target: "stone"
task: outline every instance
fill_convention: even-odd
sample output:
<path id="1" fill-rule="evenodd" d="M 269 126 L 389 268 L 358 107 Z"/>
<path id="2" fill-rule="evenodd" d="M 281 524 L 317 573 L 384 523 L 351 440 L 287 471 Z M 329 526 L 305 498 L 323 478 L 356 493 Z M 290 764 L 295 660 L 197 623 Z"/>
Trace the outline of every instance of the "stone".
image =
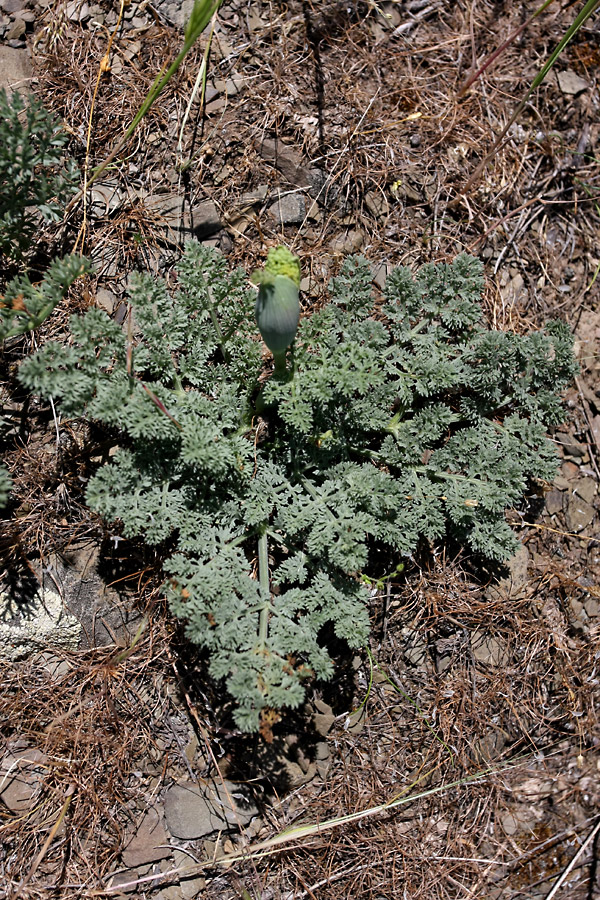
<path id="1" fill-rule="evenodd" d="M 545 506 L 549 515 L 555 515 L 562 511 L 563 505 L 563 494 L 558 490 L 554 491 L 550 491 L 545 497 Z"/>
<path id="2" fill-rule="evenodd" d="M 405 628 L 402 633 L 404 638 L 402 649 L 403 656 L 411 665 L 419 667 L 425 665 L 427 658 L 427 642 L 416 629 Z"/>
<path id="3" fill-rule="evenodd" d="M 364 233 L 359 229 L 351 229 L 348 233 L 340 235 L 331 242 L 331 248 L 334 253 L 346 255 L 354 253 L 360 250 L 364 242 Z"/>
<path id="4" fill-rule="evenodd" d="M 213 201 L 207 199 L 198 203 L 192 207 L 189 217 L 184 223 L 184 227 L 188 227 L 195 237 L 200 241 L 215 234 L 223 228 L 219 212 Z"/>
<path id="5" fill-rule="evenodd" d="M 125 845 L 122 854 L 123 863 L 129 868 L 133 868 L 167 858 L 171 855 L 171 849 L 168 842 L 168 837 L 156 808 L 151 807 L 145 813 L 132 832 L 126 832 L 124 840 Z"/>
<path id="6" fill-rule="evenodd" d="M 200 900 L 206 887 L 206 879 L 200 874 L 191 872 L 188 876 L 183 871 L 179 877 L 179 883 L 176 887 L 182 900 L 193 900 L 197 898 Z M 194 861 L 190 856 L 179 849 L 175 848 L 173 852 L 175 867 L 179 869 L 185 869 L 194 865 Z"/>
<path id="7" fill-rule="evenodd" d="M 336 717 L 331 706 L 323 701 L 316 699 L 314 704 L 318 711 L 314 716 L 314 725 L 315 729 L 320 735 L 325 736 L 329 733 L 335 721 Z"/>
<path id="8" fill-rule="evenodd" d="M 295 193 L 291 194 L 284 194 L 273 204 L 269 207 L 269 211 L 275 218 L 278 225 L 286 225 L 301 224 L 304 220 L 306 216 L 306 205 L 304 197 L 300 194 Z"/>
<path id="9" fill-rule="evenodd" d="M 365 196 L 364 201 L 367 208 L 375 219 L 384 218 L 389 214 L 389 204 L 385 195 L 381 192 L 370 191 Z"/>
<path id="10" fill-rule="evenodd" d="M 104 181 L 95 183 L 90 192 L 90 202 L 89 211 L 91 216 L 96 217 L 103 217 L 111 214 L 121 207 L 123 202 L 124 197 L 118 179 L 108 179 Z"/>
<path id="11" fill-rule="evenodd" d="M 0 44 L 0 88 L 5 88 L 9 94 L 16 90 L 23 92 L 28 88 L 33 76 L 29 53 Z"/>
<path id="12" fill-rule="evenodd" d="M 49 646 L 72 650 L 76 650 L 79 644 L 81 629 L 80 623 L 69 611 L 54 585 L 48 579 L 46 583 L 31 585 L 26 587 L 11 585 L 0 589 L 0 658 L 14 660 L 26 657 L 39 650 Z"/>
<path id="13" fill-rule="evenodd" d="M 38 665 L 45 669 L 51 681 L 57 684 L 61 682 L 71 674 L 72 670 L 72 666 L 67 659 L 61 657 L 50 651 L 45 650 L 37 654 L 33 657 L 33 661 Z"/>
<path id="14" fill-rule="evenodd" d="M 20 18 L 16 18 L 5 34 L 5 39 L 8 41 L 22 38 L 26 31 L 26 24 L 24 20 Z"/>
<path id="15" fill-rule="evenodd" d="M 361 733 L 364 729 L 366 717 L 366 703 L 364 706 L 352 713 L 346 718 L 345 728 L 348 732 L 355 735 Z"/>
<path id="16" fill-rule="evenodd" d="M 316 743 L 315 752 L 315 759 L 317 771 L 321 779 L 325 780 L 328 774 L 331 762 L 331 757 L 329 745 L 324 741 Z"/>
<path id="17" fill-rule="evenodd" d="M 520 545 L 515 555 L 507 562 L 508 576 L 499 580 L 496 584 L 491 584 L 487 589 L 486 594 L 489 598 L 494 599 L 505 597 L 515 597 L 527 586 L 528 580 L 529 554 L 525 545 Z"/>
<path id="18" fill-rule="evenodd" d="M 512 811 L 508 810 L 501 813 L 498 818 L 498 822 L 507 836 L 511 836 L 525 832 L 532 832 L 539 823 L 544 814 L 543 807 L 540 807 L 539 814 L 531 807 L 519 807 Z"/>
<path id="19" fill-rule="evenodd" d="M 600 602 L 593 597 L 589 597 L 584 601 L 583 606 L 587 615 L 591 618 L 600 618 Z"/>
<path id="20" fill-rule="evenodd" d="M 572 435 L 562 432 L 558 432 L 554 435 L 554 439 L 563 447 L 565 454 L 574 458 L 581 458 L 587 455 L 587 446 L 577 441 Z"/>
<path id="21" fill-rule="evenodd" d="M 100 547 L 93 541 L 83 541 L 71 544 L 61 555 L 57 554 L 49 558 L 48 573 L 59 587 L 69 614 L 75 618 L 79 626 L 79 649 L 105 646 L 127 646 L 135 635 L 143 616 L 128 603 L 126 594 L 121 595 L 106 584 L 98 569 L 103 565 L 111 566 L 110 548 L 105 548 L 100 559 Z"/>
<path id="22" fill-rule="evenodd" d="M 502 732 L 494 729 L 489 729 L 476 743 L 480 754 L 482 758 L 486 763 L 499 758 L 503 751 L 506 744 L 506 738 Z"/>
<path id="23" fill-rule="evenodd" d="M 21 0 L 0 0 L 0 10 L 9 15 L 13 15 L 21 13 L 25 9 L 26 3 Z"/>
<path id="24" fill-rule="evenodd" d="M 164 807 L 167 826 L 172 836 L 181 840 L 195 840 L 217 831 L 228 830 L 247 824 L 258 812 L 252 801 L 242 794 L 239 786 L 228 781 L 197 784 L 188 781 L 178 783 L 167 789 L 164 796 Z"/>
<path id="25" fill-rule="evenodd" d="M 87 2 L 81 2 L 81 0 L 71 0 L 66 4 L 65 13 L 68 20 L 72 22 L 82 24 L 89 20 L 90 16 L 90 9 Z"/>
<path id="26" fill-rule="evenodd" d="M 525 287 L 525 283 L 521 273 L 517 272 L 508 282 L 505 286 L 501 287 L 500 292 L 502 298 L 505 303 L 512 304 L 526 299 L 527 295 L 527 291 Z"/>
<path id="27" fill-rule="evenodd" d="M 554 72 L 554 80 L 562 92 L 568 95 L 576 96 L 589 88 L 589 82 L 570 69 L 568 70 Z"/>
<path id="28" fill-rule="evenodd" d="M 245 85 L 245 78 L 237 73 L 232 73 L 231 77 L 230 77 L 224 81 L 219 79 L 215 80 L 214 85 L 216 90 L 220 93 L 225 93 L 229 97 L 235 96 L 242 90 Z"/>
<path id="29" fill-rule="evenodd" d="M 202 240 L 220 231 L 222 227 L 219 211 L 211 200 L 203 200 L 193 206 L 191 210 L 184 207 L 184 198 L 175 192 L 169 192 L 157 194 L 150 194 L 140 189 L 138 196 L 147 210 L 156 216 L 164 227 L 164 240 L 169 243 L 178 244 L 181 237 L 189 236 L 193 234 L 198 240 Z"/>
<path id="30" fill-rule="evenodd" d="M 97 289 L 95 300 L 97 306 L 107 312 L 109 316 L 112 316 L 118 303 L 118 298 L 113 292 L 105 288 L 102 287 Z"/>
<path id="31" fill-rule="evenodd" d="M 187 24 L 194 6 L 194 0 L 183 0 L 183 2 L 177 2 L 169 5 L 168 14 L 171 20 L 178 26 L 183 27 Z"/>
<path id="32" fill-rule="evenodd" d="M 309 171 L 302 164 L 302 157 L 294 148 L 279 141 L 265 138 L 259 148 L 259 153 L 264 160 L 272 164 L 284 177 L 289 183 L 299 188 L 312 186 L 312 180 Z"/>
<path id="33" fill-rule="evenodd" d="M 47 759 L 46 755 L 34 748 L 26 748 L 19 750 L 14 750 L 5 756 L 0 763 L 0 799 L 11 812 L 17 815 L 21 815 L 31 811 L 35 805 Z"/>
<path id="34" fill-rule="evenodd" d="M 286 777 L 287 775 L 288 787 L 290 790 L 294 790 L 311 781 L 316 773 L 317 769 L 316 764 L 312 763 L 306 772 L 298 763 L 286 758 L 282 760 L 284 767 Z"/>
<path id="35" fill-rule="evenodd" d="M 570 532 L 578 534 L 591 525 L 595 518 L 596 512 L 593 506 L 573 493 L 568 495 L 566 511 L 566 521 L 567 527 Z"/>
<path id="36" fill-rule="evenodd" d="M 476 630 L 471 636 L 471 645 L 473 656 L 476 660 L 492 667 L 497 667 L 506 666 L 509 661 L 509 654 L 505 643 L 500 637 L 492 635 L 480 630 Z"/>
<path id="37" fill-rule="evenodd" d="M 371 269 L 374 283 L 382 290 L 383 290 L 388 277 L 393 268 L 389 263 L 383 262 L 381 263 L 377 263 L 371 264 Z"/>
<path id="38" fill-rule="evenodd" d="M 597 492 L 597 485 L 595 479 L 590 477 L 585 477 L 577 480 L 573 488 L 573 493 L 582 499 L 587 503 L 591 504 Z"/>

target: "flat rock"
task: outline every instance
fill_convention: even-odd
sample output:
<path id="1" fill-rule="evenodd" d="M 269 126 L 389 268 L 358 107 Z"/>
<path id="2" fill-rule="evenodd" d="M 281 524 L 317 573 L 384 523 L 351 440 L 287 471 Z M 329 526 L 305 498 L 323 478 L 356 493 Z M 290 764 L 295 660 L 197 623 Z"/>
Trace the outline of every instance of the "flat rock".
<path id="1" fill-rule="evenodd" d="M 565 454 L 574 458 L 581 458 L 587 455 L 587 446 L 579 442 L 571 435 L 567 433 L 558 432 L 554 435 L 554 439 L 563 447 Z"/>
<path id="2" fill-rule="evenodd" d="M 571 69 L 567 70 L 555 72 L 555 82 L 563 93 L 570 95 L 578 95 L 589 88 L 589 82 L 580 76 Z"/>
<path id="3" fill-rule="evenodd" d="M 112 316 L 119 301 L 117 296 L 111 291 L 103 287 L 97 288 L 95 300 L 97 306 L 105 311 L 108 315 Z"/>
<path id="4" fill-rule="evenodd" d="M 66 5 L 65 12 L 67 19 L 72 22 L 81 24 L 89 20 L 90 16 L 90 9 L 88 3 L 83 0 L 70 0 Z"/>
<path id="5" fill-rule="evenodd" d="M 141 614 L 130 605 L 127 597 L 108 587 L 98 569 L 104 564 L 111 564 L 105 550 L 101 559 L 98 545 L 92 541 L 83 541 L 78 544 L 74 543 L 60 556 L 52 556 L 49 560 L 49 570 L 55 582 L 59 587 L 69 614 L 75 618 L 79 625 L 79 649 L 103 646 L 127 646 L 134 636 L 141 621 Z"/>
<path id="6" fill-rule="evenodd" d="M 183 28 L 187 24 L 194 6 L 194 0 L 180 0 L 180 2 L 174 2 L 166 4 L 166 13 L 173 23 Z"/>
<path id="7" fill-rule="evenodd" d="M 15 660 L 26 657 L 39 650 L 49 646 L 73 650 L 78 648 L 81 630 L 81 626 L 77 618 L 72 615 L 53 584 L 43 583 L 36 585 L 14 585 L 0 586 L 0 658 Z"/>
<path id="8" fill-rule="evenodd" d="M 200 874 L 193 872 L 187 876 L 183 872 L 179 877 L 179 884 L 175 886 L 178 892 L 181 900 L 201 900 L 204 891 L 206 887 L 206 879 Z M 174 847 L 173 852 L 175 867 L 179 869 L 186 869 L 193 865 L 193 860 L 189 855 Z"/>
<path id="9" fill-rule="evenodd" d="M 508 561 L 507 566 L 509 572 L 508 576 L 499 580 L 496 584 L 492 584 L 487 588 L 486 595 L 491 598 L 510 597 L 515 597 L 527 586 L 528 580 L 528 570 L 530 558 L 527 548 L 521 544 L 515 555 Z"/>
<path id="10" fill-rule="evenodd" d="M 387 199 L 382 192 L 369 191 L 365 196 L 364 201 L 367 208 L 375 219 L 384 218 L 389 215 L 389 204 Z"/>
<path id="11" fill-rule="evenodd" d="M 189 229 L 198 240 L 202 240 L 215 234 L 221 230 L 223 226 L 218 209 L 212 201 L 207 199 L 198 203 L 192 207 L 188 217 L 184 221 L 184 229 Z"/>
<path id="12" fill-rule="evenodd" d="M 304 221 L 306 214 L 306 203 L 304 197 L 300 194 L 294 193 L 281 196 L 275 203 L 270 206 L 269 211 L 275 218 L 278 225 L 287 225 L 300 224 Z"/>
<path id="13" fill-rule="evenodd" d="M 600 604 L 599 600 L 593 597 L 589 597 L 584 601 L 583 606 L 587 615 L 591 618 L 600 618 Z"/>
<path id="14" fill-rule="evenodd" d="M 225 781 L 224 784 L 214 782 L 198 785 L 192 782 L 181 782 L 169 788 L 164 795 L 164 807 L 167 826 L 172 836 L 181 840 L 194 840 L 218 831 L 235 829 L 246 824 L 258 813 L 253 803 L 242 795 L 238 785 Z"/>
<path id="15" fill-rule="evenodd" d="M 336 717 L 331 706 L 318 698 L 314 703 L 314 704 L 318 711 L 314 716 L 314 723 L 315 729 L 320 735 L 325 736 L 329 733 L 335 721 Z"/>
<path id="16" fill-rule="evenodd" d="M 548 493 L 545 498 L 545 506 L 549 515 L 555 515 L 562 511 L 563 505 L 563 496 L 560 490 L 553 490 Z"/>
<path id="17" fill-rule="evenodd" d="M 125 196 L 120 187 L 118 179 L 108 179 L 104 181 L 95 183 L 90 192 L 90 201 L 89 212 L 94 217 L 102 217 L 111 214 L 117 210 L 122 206 Z"/>
<path id="18" fill-rule="evenodd" d="M 17 90 L 22 93 L 27 90 L 32 79 L 32 69 L 30 59 L 27 50 L 16 49 L 0 44 L 0 88 L 5 88 L 8 93 Z"/>
<path id="19" fill-rule="evenodd" d="M 597 492 L 597 485 L 595 479 L 590 477 L 585 477 L 577 480 L 573 488 L 573 493 L 585 501 L 591 504 Z"/>
<path id="20" fill-rule="evenodd" d="M 540 808 L 540 813 L 536 814 L 535 810 L 531 807 L 526 807 L 522 806 L 511 811 L 507 810 L 499 815 L 498 820 L 505 834 L 509 836 L 515 835 L 526 832 L 532 832 L 539 823 L 543 813 L 542 808 Z"/>
<path id="21" fill-rule="evenodd" d="M 483 631 L 476 630 L 471 636 L 471 647 L 474 658 L 480 662 L 493 667 L 498 667 L 507 665 L 509 660 L 509 655 L 505 643 L 500 637 L 489 634 Z"/>
<path id="22" fill-rule="evenodd" d="M 0 0 L 0 10 L 7 14 L 12 15 L 18 14 L 25 10 L 27 3 L 22 0 Z"/>
<path id="23" fill-rule="evenodd" d="M 218 209 L 214 203 L 209 199 L 201 201 L 189 209 L 184 206 L 184 199 L 175 192 L 169 192 L 158 194 L 150 194 L 140 191 L 138 195 L 142 201 L 145 208 L 161 221 L 164 227 L 164 239 L 170 243 L 178 243 L 182 237 L 195 236 L 199 241 L 218 233 L 223 227 Z"/>
<path id="24" fill-rule="evenodd" d="M 346 234 L 339 235 L 331 243 L 331 248 L 333 252 L 340 253 L 345 255 L 354 253 L 360 250 L 364 243 L 364 233 L 359 229 L 352 229 Z"/>
<path id="25" fill-rule="evenodd" d="M 8 41 L 21 38 L 25 35 L 26 29 L 26 24 L 24 20 L 17 16 L 5 34 L 5 40 Z"/>
<path id="26" fill-rule="evenodd" d="M 570 532 L 578 534 L 591 525 L 595 518 L 596 512 L 592 505 L 573 493 L 568 496 L 566 512 L 566 519 L 567 527 Z"/>
<path id="27" fill-rule="evenodd" d="M 34 748 L 28 748 L 20 750 L 15 750 L 4 757 L 0 763 L 0 798 L 9 810 L 17 815 L 29 812 L 35 805 L 47 757 L 40 751 Z"/>
<path id="28" fill-rule="evenodd" d="M 133 868 L 151 863 L 168 857 L 172 854 L 167 835 L 158 812 L 155 808 L 151 807 L 146 812 L 131 833 L 125 834 L 125 845 L 122 855 L 123 862 L 128 868 Z"/>
<path id="29" fill-rule="evenodd" d="M 278 140 L 271 140 L 265 138 L 259 148 L 259 152 L 262 158 L 272 164 L 284 177 L 288 182 L 296 187 L 311 187 L 313 183 L 308 169 L 303 166 L 301 155 L 293 147 Z"/>

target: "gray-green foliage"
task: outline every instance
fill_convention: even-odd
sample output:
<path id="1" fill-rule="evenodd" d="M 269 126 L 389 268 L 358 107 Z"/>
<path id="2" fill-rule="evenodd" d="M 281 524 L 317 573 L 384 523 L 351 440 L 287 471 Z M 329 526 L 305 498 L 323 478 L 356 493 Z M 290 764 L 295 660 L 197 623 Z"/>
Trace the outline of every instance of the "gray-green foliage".
<path id="1" fill-rule="evenodd" d="M 0 281 L 4 284 L 8 276 L 4 267 L 20 268 L 21 273 L 8 281 L 0 298 L 0 341 L 20 335 L 40 325 L 63 297 L 70 286 L 88 267 L 85 261 L 76 256 L 56 259 L 51 263 L 41 281 L 32 282 L 26 271 L 26 262 L 32 248 L 34 233 L 42 222 L 53 222 L 60 219 L 65 201 L 75 186 L 75 168 L 73 162 L 64 162 L 63 153 L 67 138 L 52 116 L 32 97 L 25 103 L 17 92 L 8 97 L 4 89 L 0 89 L 0 266 Z M 0 509 L 7 502 L 11 481 L 6 469 L 0 466 Z"/>
<path id="2" fill-rule="evenodd" d="M 452 534 L 486 557 L 501 561 L 514 551 L 518 542 L 505 520 L 504 511 L 518 503 L 530 479 L 551 479 L 555 471 L 554 453 L 545 429 L 561 420 L 560 392 L 575 372 L 570 332 L 558 321 L 541 332 L 519 336 L 485 329 L 481 314 L 482 266 L 464 254 L 451 265 L 425 266 L 415 278 L 402 266 L 389 275 L 382 304 L 373 295 L 369 265 L 363 258 L 349 259 L 331 285 L 331 303 L 301 322 L 293 350 L 294 376 L 266 379 L 253 315 L 254 297 L 242 272 L 228 273 L 222 256 L 195 243 L 188 245 L 179 270 L 179 289 L 173 298 L 163 282 L 141 274 L 131 288 L 133 324 L 125 331 L 98 309 L 72 319 L 70 345 L 49 344 L 20 367 L 24 385 L 59 400 L 65 414 L 80 414 L 120 431 L 117 455 L 91 479 L 86 493 L 89 504 L 109 520 L 121 519 L 124 534 L 176 547 L 166 564 L 168 595 L 173 612 L 186 621 L 188 637 L 209 651 L 212 676 L 224 679 L 237 704 L 236 721 L 243 730 L 257 729 L 261 710 L 300 704 L 305 676 L 331 677 L 332 663 L 322 641 L 327 629 L 357 648 L 368 635 L 367 597 L 359 573 L 377 569 L 378 561 L 413 554 L 420 539 L 438 540 Z"/>
<path id="3" fill-rule="evenodd" d="M 31 252 L 34 234 L 40 223 L 56 221 L 62 216 L 65 201 L 74 186 L 75 171 L 72 163 L 66 164 L 63 157 L 66 136 L 54 119 L 32 96 L 26 104 L 16 91 L 9 99 L 4 89 L 0 89 L 0 262 L 2 266 L 0 280 L 4 283 L 8 267 L 21 269 L 21 273 L 9 281 L 0 300 L 0 340 L 14 337 L 38 326 L 50 313 L 76 278 L 86 270 L 87 264 L 77 256 L 54 260 L 48 268 L 43 279 L 32 282 L 26 271 L 26 262 Z"/>
<path id="4" fill-rule="evenodd" d="M 55 259 L 50 265 L 41 281 L 33 284 L 27 274 L 22 274 L 12 279 L 7 285 L 4 296 L 0 304 L 0 341 L 22 334 L 40 325 L 65 295 L 71 284 L 89 268 L 87 262 L 75 254 L 61 259 Z"/>
<path id="5" fill-rule="evenodd" d="M 8 472 L 4 466 L 0 466 L 0 507 L 5 506 L 7 502 L 12 483 Z"/>
<path id="6" fill-rule="evenodd" d="M 14 259 L 21 259 L 29 249 L 35 231 L 41 221 L 50 222 L 61 220 L 65 200 L 74 189 L 76 178 L 74 163 L 65 163 L 64 152 L 67 137 L 50 114 L 32 96 L 26 104 L 17 92 L 8 97 L 4 89 L 0 89 L 0 252 Z"/>

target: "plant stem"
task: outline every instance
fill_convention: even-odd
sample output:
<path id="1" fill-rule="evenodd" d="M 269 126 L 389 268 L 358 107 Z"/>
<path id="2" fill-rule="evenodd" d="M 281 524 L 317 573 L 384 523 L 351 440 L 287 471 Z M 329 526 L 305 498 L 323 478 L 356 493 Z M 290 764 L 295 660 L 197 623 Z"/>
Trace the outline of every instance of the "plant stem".
<path id="1" fill-rule="evenodd" d="M 286 356 L 287 350 L 284 350 L 280 352 L 273 352 L 273 356 L 275 365 L 274 370 L 274 376 L 282 378 L 286 376 L 287 372 L 286 360 Z"/>
<path id="2" fill-rule="evenodd" d="M 270 607 L 270 583 L 268 559 L 268 544 L 267 527 L 265 522 L 261 530 L 258 546 L 259 577 L 259 581 L 264 597 L 264 605 L 261 609 L 259 623 L 259 643 L 261 648 L 265 647 L 267 642 Z"/>
<path id="3" fill-rule="evenodd" d="M 109 155 L 92 173 L 86 181 L 86 191 L 114 160 L 124 147 L 141 121 L 146 115 L 160 94 L 175 74 L 185 58 L 220 7 L 222 0 L 196 0 L 193 10 L 187 25 L 182 48 L 169 67 L 164 66 L 155 79 L 139 109 L 130 124 Z M 81 190 L 71 201 L 66 209 L 70 210 L 83 194 Z"/>

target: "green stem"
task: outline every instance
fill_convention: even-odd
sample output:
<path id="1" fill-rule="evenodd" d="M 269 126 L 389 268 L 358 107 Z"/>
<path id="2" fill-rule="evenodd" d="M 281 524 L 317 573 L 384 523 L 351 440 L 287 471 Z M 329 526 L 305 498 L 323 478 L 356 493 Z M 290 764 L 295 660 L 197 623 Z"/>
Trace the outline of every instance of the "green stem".
<path id="1" fill-rule="evenodd" d="M 167 69 L 159 73 L 148 92 L 138 111 L 123 135 L 107 158 L 94 170 L 87 182 L 88 189 L 115 159 L 133 134 L 139 124 L 146 115 L 160 94 L 175 74 L 185 58 L 220 7 L 222 0 L 196 0 L 194 7 L 186 28 L 182 49 Z M 68 206 L 68 211 L 82 196 L 81 190 L 71 201 Z"/>
<path id="2" fill-rule="evenodd" d="M 266 524 L 262 528 L 260 535 L 258 546 L 259 578 L 260 587 L 264 596 L 264 605 L 261 609 L 259 623 L 259 643 L 261 648 L 265 648 L 267 640 L 270 609 L 270 583 L 268 559 L 268 540 Z"/>
<path id="3" fill-rule="evenodd" d="M 273 356 L 275 365 L 274 371 L 274 375 L 281 378 L 285 377 L 287 373 L 286 358 L 287 350 L 284 350 L 280 352 L 273 352 Z"/>

